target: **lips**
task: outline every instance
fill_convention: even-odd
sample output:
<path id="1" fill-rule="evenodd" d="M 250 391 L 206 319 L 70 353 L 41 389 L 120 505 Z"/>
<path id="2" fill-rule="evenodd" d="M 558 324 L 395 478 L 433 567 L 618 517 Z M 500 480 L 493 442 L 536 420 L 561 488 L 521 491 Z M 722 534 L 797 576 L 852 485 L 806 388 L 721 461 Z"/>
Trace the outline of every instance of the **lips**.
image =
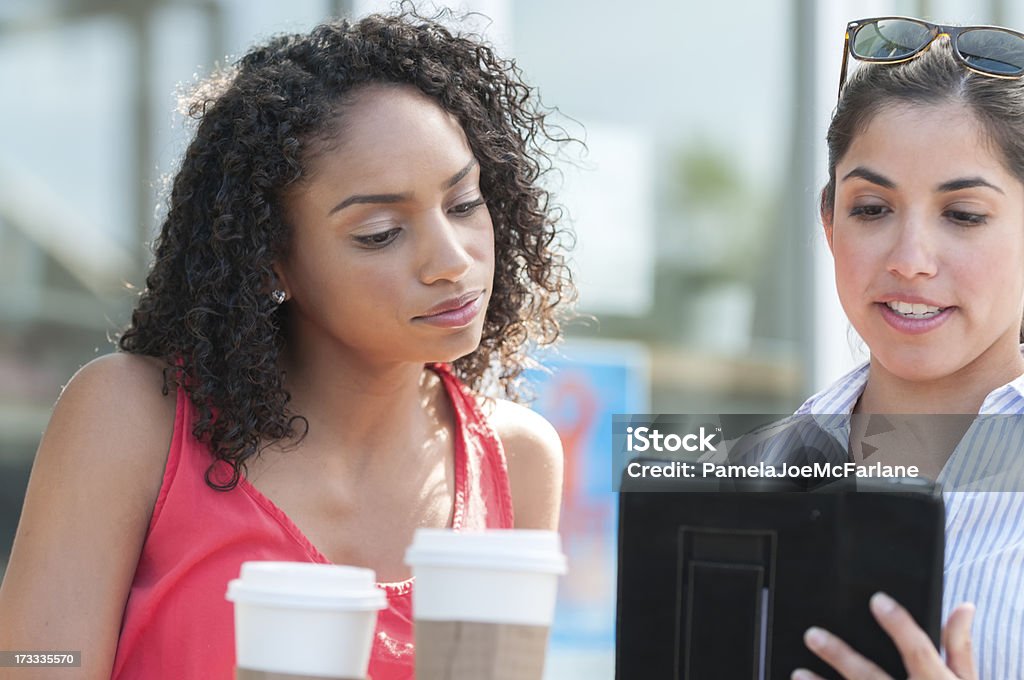
<path id="1" fill-rule="evenodd" d="M 482 309 L 485 291 L 477 290 L 444 301 L 431 308 L 424 314 L 414 317 L 414 321 L 447 328 L 455 328 L 467 325 L 474 320 Z"/>
<path id="2" fill-rule="evenodd" d="M 451 298 L 440 303 L 431 308 L 423 314 L 415 318 L 423 318 L 433 316 L 458 309 L 464 306 L 476 298 L 482 296 L 483 290 L 477 290 L 469 292 L 457 297 Z"/>
<path id="3" fill-rule="evenodd" d="M 920 302 L 911 303 L 905 299 L 888 302 L 881 302 L 875 303 L 885 322 L 892 328 L 901 333 L 909 335 L 920 335 L 936 329 L 942 325 L 959 309 L 955 306 L 942 306 Z M 902 311 L 907 309 L 909 305 L 910 311 Z"/>

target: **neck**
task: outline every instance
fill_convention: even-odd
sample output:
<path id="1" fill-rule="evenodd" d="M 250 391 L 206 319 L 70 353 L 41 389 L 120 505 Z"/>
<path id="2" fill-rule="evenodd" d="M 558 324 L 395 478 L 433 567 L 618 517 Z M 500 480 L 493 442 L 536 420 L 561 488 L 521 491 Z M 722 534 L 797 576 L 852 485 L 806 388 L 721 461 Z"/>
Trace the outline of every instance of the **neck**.
<path id="1" fill-rule="evenodd" d="M 854 413 L 941 414 L 977 414 L 985 399 L 990 392 L 1024 374 L 1024 359 L 1021 355 L 1018 344 L 1014 342 L 1012 352 L 998 352 L 998 361 L 984 355 L 954 373 L 930 380 L 908 380 L 890 372 L 872 355 L 870 366 L 869 377 L 864 391 L 854 409 Z"/>
<path id="2" fill-rule="evenodd" d="M 285 373 L 285 388 L 291 393 L 290 412 L 305 417 L 310 425 L 306 440 L 312 450 L 323 449 L 343 453 L 346 458 L 370 458 L 410 450 L 410 446 L 421 444 L 437 426 L 439 417 L 436 412 L 440 387 L 438 378 L 420 363 L 410 362 L 368 363 L 341 352 L 322 354 L 292 352 L 285 355 L 282 362 Z"/>

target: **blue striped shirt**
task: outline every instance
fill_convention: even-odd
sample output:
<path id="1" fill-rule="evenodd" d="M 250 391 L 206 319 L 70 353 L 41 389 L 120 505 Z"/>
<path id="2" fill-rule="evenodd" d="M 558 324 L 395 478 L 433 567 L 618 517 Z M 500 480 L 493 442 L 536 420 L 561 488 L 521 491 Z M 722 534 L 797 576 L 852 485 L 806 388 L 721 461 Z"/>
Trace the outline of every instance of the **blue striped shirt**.
<path id="1" fill-rule="evenodd" d="M 981 680 L 1024 679 L 1024 491 L 1024 383 L 1024 375 L 988 394 L 975 419 L 940 472 L 937 481 L 943 486 L 946 511 L 945 582 L 943 604 L 944 620 L 957 603 L 968 600 L 978 606 L 972 634 Z M 805 402 L 795 414 L 813 416 L 817 424 L 845 447 L 849 444 L 851 413 L 868 379 L 868 364 L 863 364 Z M 1007 491 L 990 491 L 998 487 Z"/>

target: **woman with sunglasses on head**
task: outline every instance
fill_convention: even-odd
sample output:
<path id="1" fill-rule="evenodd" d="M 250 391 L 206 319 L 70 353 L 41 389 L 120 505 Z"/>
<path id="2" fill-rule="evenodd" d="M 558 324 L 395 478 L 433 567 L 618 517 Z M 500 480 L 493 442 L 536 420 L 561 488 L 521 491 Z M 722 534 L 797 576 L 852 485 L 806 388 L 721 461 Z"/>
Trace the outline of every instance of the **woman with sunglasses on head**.
<path id="1" fill-rule="evenodd" d="M 413 678 L 411 581 L 403 556 L 417 527 L 557 529 L 560 502 L 562 450 L 552 427 L 523 406 L 480 396 L 485 385 L 514 398 L 528 347 L 553 343 L 560 336 L 556 308 L 575 294 L 559 248 L 560 229 L 539 178 L 547 162 L 545 114 L 513 63 L 499 58 L 485 45 L 418 16 L 372 16 L 353 24 L 339 21 L 261 44 L 202 88 L 189 111 L 199 124 L 176 175 L 150 275 L 117 353 L 86 365 L 65 388 L 39 447 L 11 559 L 0 593 L 0 649 L 81 649 L 82 678 L 226 678 L 234 676 L 232 605 L 225 600 L 226 585 L 249 559 L 350 564 L 374 569 L 389 605 L 380 613 L 369 671 L 374 680 Z M 53 669 L 23 670 L 17 677 L 54 677 Z"/>
<path id="2" fill-rule="evenodd" d="M 1024 401 L 1024 361 L 1020 344 L 1024 303 L 1024 80 L 1024 36 L 1006 29 L 941 27 L 914 20 L 888 18 L 851 23 L 847 36 L 850 55 L 866 62 L 843 84 L 828 134 L 829 180 L 821 195 L 821 218 L 834 260 L 838 293 L 848 319 L 870 349 L 870 360 L 809 400 L 797 414 L 1003 414 L 1019 417 L 988 446 L 1018 453 Z M 947 516 L 944 609 L 948 618 L 942 634 L 945 660 L 910 614 L 885 594 L 876 594 L 868 606 L 896 645 L 911 678 L 1004 680 L 1024 677 L 1024 500 L 1021 493 L 953 493 L 945 494 Z M 889 677 L 876 666 L 830 632 L 814 627 L 804 635 L 808 647 L 847 679 Z M 953 451 L 933 448 L 924 473 L 944 483 Z M 810 680 L 819 676 L 803 669 L 793 672 L 794 680 Z"/>

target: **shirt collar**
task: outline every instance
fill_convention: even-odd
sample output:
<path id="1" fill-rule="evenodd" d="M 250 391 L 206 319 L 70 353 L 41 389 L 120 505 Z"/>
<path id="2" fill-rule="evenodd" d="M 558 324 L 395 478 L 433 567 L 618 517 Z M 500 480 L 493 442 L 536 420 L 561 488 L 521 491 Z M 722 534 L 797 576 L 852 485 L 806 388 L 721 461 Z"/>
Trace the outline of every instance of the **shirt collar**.
<path id="1" fill-rule="evenodd" d="M 823 427 L 830 430 L 836 427 L 844 427 L 848 432 L 848 421 L 853 408 L 863 391 L 867 381 L 869 372 L 869 362 L 864 362 L 824 389 L 807 399 L 796 412 L 797 415 L 809 414 L 816 416 L 815 420 Z M 1024 413 L 1024 373 L 1008 383 L 995 389 L 988 394 L 979 410 L 980 415 Z M 1019 347 L 1024 357 L 1024 343 Z"/>

